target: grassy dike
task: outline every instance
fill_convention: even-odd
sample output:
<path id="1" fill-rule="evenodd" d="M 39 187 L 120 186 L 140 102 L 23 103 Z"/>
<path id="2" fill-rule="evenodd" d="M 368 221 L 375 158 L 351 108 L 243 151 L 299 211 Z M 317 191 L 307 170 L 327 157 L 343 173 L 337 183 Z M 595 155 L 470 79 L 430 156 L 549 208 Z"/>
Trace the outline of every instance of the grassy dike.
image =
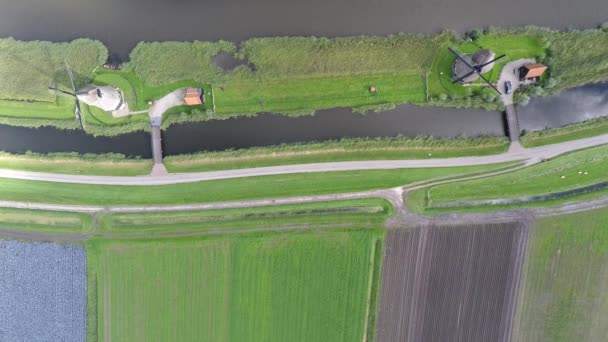
<path id="1" fill-rule="evenodd" d="M 429 179 L 490 170 L 503 167 L 503 164 L 476 166 L 440 168 L 380 170 L 309 173 L 253 177 L 156 186 L 112 186 L 58 183 L 0 178 L 0 200 L 70 204 L 113 205 L 137 205 L 196 203 L 245 200 L 253 199 L 340 193 L 389 188 Z"/>
<path id="2" fill-rule="evenodd" d="M 546 201 L 524 203 L 508 205 L 481 205 L 477 207 L 470 205 L 455 205 L 471 201 L 506 199 L 542 195 L 580 188 L 607 181 L 608 177 L 605 171 L 608 166 L 608 144 L 567 154 L 542 163 L 504 174 L 471 180 L 452 182 L 414 191 L 410 196 L 410 208 L 416 211 L 425 212 L 465 211 L 494 210 L 508 208 L 557 204 L 576 199 L 595 197 L 606 193 L 606 189 L 582 194 L 551 199 Z M 455 204 L 454 207 L 444 208 L 440 206 Z"/>

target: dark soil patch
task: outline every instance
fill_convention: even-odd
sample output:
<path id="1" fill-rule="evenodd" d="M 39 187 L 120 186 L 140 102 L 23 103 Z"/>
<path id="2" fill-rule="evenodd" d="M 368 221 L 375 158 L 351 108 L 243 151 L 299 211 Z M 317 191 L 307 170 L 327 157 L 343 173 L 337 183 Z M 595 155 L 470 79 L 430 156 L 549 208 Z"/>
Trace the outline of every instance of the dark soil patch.
<path id="1" fill-rule="evenodd" d="M 465 342 L 508 341 L 510 337 L 521 267 L 527 239 L 527 222 L 497 223 L 441 226 L 435 225 L 423 225 L 410 229 L 391 230 L 387 233 L 377 337 L 379 341 L 461 341 Z"/>

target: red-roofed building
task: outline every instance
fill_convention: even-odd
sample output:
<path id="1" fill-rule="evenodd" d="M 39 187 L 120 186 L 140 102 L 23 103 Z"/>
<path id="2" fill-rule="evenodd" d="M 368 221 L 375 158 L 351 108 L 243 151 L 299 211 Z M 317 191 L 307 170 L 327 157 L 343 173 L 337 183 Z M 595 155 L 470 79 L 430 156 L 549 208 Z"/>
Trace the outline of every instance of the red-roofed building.
<path id="1" fill-rule="evenodd" d="M 190 106 L 201 105 L 205 103 L 204 90 L 201 88 L 187 88 L 184 97 L 185 104 Z"/>
<path id="2" fill-rule="evenodd" d="M 535 64 L 528 64 L 520 68 L 520 78 L 521 80 L 532 79 L 536 79 L 542 76 L 544 73 L 548 68 L 548 67 L 542 64 L 538 63 L 533 63 Z"/>

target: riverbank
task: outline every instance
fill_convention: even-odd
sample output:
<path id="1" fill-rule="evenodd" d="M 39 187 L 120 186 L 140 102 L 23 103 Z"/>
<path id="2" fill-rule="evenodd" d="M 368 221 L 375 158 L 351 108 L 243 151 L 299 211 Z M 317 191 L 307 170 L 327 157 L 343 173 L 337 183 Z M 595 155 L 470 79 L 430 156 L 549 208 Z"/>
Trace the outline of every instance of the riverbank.
<path id="1" fill-rule="evenodd" d="M 51 153 L 47 154 L 28 153 L 21 155 L 0 152 L 0 169 L 6 169 L 65 174 L 101 175 L 114 176 L 136 176 L 149 174 L 152 168 L 152 161 L 147 159 L 137 159 L 127 158 L 123 155 L 114 153 L 106 154 Z"/>
<path id="2" fill-rule="evenodd" d="M 452 84 L 450 67 L 454 57 L 446 49 L 453 46 L 465 53 L 485 47 L 507 55 L 488 76 L 496 81 L 501 66 L 508 61 L 524 57 L 534 58 L 550 66 L 550 74 L 535 87 L 524 90 L 524 94 L 540 95 L 579 85 L 608 79 L 608 71 L 602 68 L 604 51 L 608 45 L 608 34 L 601 30 L 559 32 L 538 28 L 519 29 L 490 29 L 478 32 L 475 41 L 468 41 L 451 32 L 434 35 L 399 35 L 384 37 L 356 37 L 336 38 L 294 37 L 254 38 L 242 42 L 239 48 L 231 42 L 183 42 L 141 43 L 132 51 L 130 61 L 124 65 L 121 71 L 103 72 L 97 68 L 107 56 L 107 49 L 97 41 L 79 40 L 69 43 L 23 42 L 6 39 L 0 41 L 12 53 L 0 55 L 1 64 L 8 65 L 2 72 L 11 76 L 0 85 L 9 97 L 0 101 L 0 121 L 9 124 L 28 126 L 52 125 L 62 128 L 76 128 L 69 101 L 49 93 L 46 87 L 55 85 L 69 90 L 67 74 L 63 72 L 61 63 L 54 62 L 52 73 L 23 61 L 22 55 L 33 56 L 48 64 L 37 43 L 54 47 L 76 45 L 79 55 L 57 54 L 52 60 L 84 60 L 74 67 L 80 85 L 92 80 L 126 90 L 125 98 L 133 104 L 133 108 L 144 109 L 149 100 L 162 96 L 162 92 L 186 85 L 204 85 L 215 90 L 211 108 L 181 108 L 170 113 L 169 123 L 228 118 L 238 115 L 254 115 L 259 112 L 274 112 L 289 115 L 305 115 L 324 108 L 350 107 L 357 111 L 384 110 L 403 103 L 423 105 L 429 104 L 450 107 L 468 107 L 499 109 L 503 106 L 490 89 Z M 85 114 L 85 121 L 91 124 L 86 129 L 96 134 L 109 135 L 145 129 L 144 120 L 133 117 L 116 119 L 109 117 L 99 118 L 100 114 L 92 110 Z M 230 54 L 247 62 L 231 70 L 223 70 L 213 62 L 217 54 Z M 579 71 L 581 60 L 589 64 L 581 75 Z M 36 84 L 34 88 L 24 87 L 27 81 Z"/>
<path id="3" fill-rule="evenodd" d="M 218 152 L 202 152 L 198 153 L 164 157 L 164 163 L 168 171 L 176 173 L 234 169 L 295 164 L 365 160 L 387 160 L 410 159 L 447 158 L 453 157 L 490 155 L 502 153 L 507 151 L 509 144 L 507 139 L 503 137 L 491 137 L 440 139 L 429 137 L 412 138 L 347 139 L 297 144 L 287 144 L 275 146 L 222 151 Z"/>

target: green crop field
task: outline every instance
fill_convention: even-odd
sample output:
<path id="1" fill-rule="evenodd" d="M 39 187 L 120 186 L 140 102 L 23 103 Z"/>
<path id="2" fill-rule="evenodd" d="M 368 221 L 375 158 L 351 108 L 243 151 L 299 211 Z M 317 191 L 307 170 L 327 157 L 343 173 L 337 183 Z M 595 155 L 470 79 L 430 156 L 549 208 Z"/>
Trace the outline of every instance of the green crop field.
<path id="1" fill-rule="evenodd" d="M 578 341 L 604 341 L 608 335 L 608 327 L 605 323 L 605 318 L 608 313 L 608 229 L 608 209 L 604 209 L 544 219 L 540 220 L 533 231 L 529 245 L 529 255 L 521 286 L 519 304 L 514 337 L 514 341 L 526 342 L 531 341 L 543 342 Z"/>
<path id="2" fill-rule="evenodd" d="M 375 306 L 372 294 L 376 291 L 380 261 L 383 233 L 378 230 L 334 230 L 282 233 L 248 234 L 230 237 L 226 236 L 192 239 L 133 241 L 93 241 L 89 243 L 89 276 L 93 275 L 95 290 L 90 289 L 89 294 L 97 293 L 97 312 L 88 311 L 90 321 L 97 314 L 97 338 L 101 341 L 147 341 L 151 340 L 181 341 L 361 341 L 364 335 L 373 330 Z M 94 339 L 94 333 L 89 332 L 89 338 Z"/>

